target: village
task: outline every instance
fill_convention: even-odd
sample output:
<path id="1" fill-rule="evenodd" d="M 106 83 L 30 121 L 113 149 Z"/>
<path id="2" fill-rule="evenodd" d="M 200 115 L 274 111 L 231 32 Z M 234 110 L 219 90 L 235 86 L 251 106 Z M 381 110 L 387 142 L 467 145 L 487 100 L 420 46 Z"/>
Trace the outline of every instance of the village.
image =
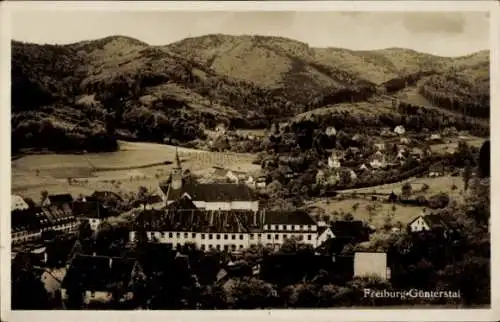
<path id="1" fill-rule="evenodd" d="M 342 285 L 358 279 L 375 279 L 384 285 L 402 285 L 401 254 L 412 253 L 409 248 L 393 255 L 394 247 L 400 247 L 401 240 L 431 239 L 443 246 L 463 238 L 462 224 L 445 211 L 452 199 L 442 192 L 438 197 L 417 199 L 410 183 L 403 184 L 401 173 L 410 172 L 412 177 L 434 178 L 443 176 L 466 177 L 466 184 L 482 174 L 467 165 L 461 169 L 446 160 L 453 159 L 467 146 L 463 139 L 468 134 L 446 129 L 445 133 L 423 134 L 407 133 L 402 125 L 392 130 L 383 129 L 378 140 L 372 134 L 367 144 L 367 133 L 349 138 L 350 146 L 346 148 L 345 139 L 336 139 L 333 148 L 326 151 L 327 158 L 316 163 L 311 190 L 300 190 L 307 195 L 315 194 L 310 200 L 319 198 L 333 204 L 347 198 L 366 199 L 374 203 L 387 203 L 394 208 L 400 204 L 421 206 L 421 212 L 396 223 L 387 215 L 379 225 L 374 224 L 372 209 L 366 209 L 369 219 L 361 220 L 350 213 L 356 209 L 334 214 L 323 211 L 315 214 L 313 208 L 276 206 L 272 201 L 287 193 L 277 187 L 286 185 L 303 175 L 291 166 L 294 157 L 281 157 L 283 153 L 269 153 L 261 160 L 262 172 L 253 174 L 214 165 L 209 179 L 200 177 L 185 168 L 177 150 L 169 178 L 152 191 L 140 186 L 133 202 L 125 203 L 122 196 L 112 191 L 95 191 L 92 195 L 51 194 L 44 190 L 40 203 L 19 195 L 11 195 L 11 232 L 13 265 L 30 268 L 41 282 L 53 306 L 57 308 L 153 308 L 162 306 L 151 299 L 151 291 L 164 295 L 168 290 L 150 291 L 159 275 L 172 274 L 172 265 L 189 275 L 183 287 L 193 286 L 199 297 L 202 288 L 219 286 L 231 294 L 235 281 L 265 281 L 271 285 L 287 285 L 295 281 L 316 279 L 318 274 L 325 274 Z M 381 193 L 370 186 L 398 183 L 399 188 Z M 327 127 L 324 134 L 328 138 L 346 138 L 333 127 Z M 261 301 L 280 302 L 276 287 L 270 287 L 274 290 Z M 267 141 L 283 135 L 276 126 L 267 135 Z M 176 306 L 194 305 L 197 309 L 204 306 L 199 299 Z M 228 134 L 222 126 L 216 130 L 215 140 Z M 261 140 L 253 136 L 246 140 Z M 171 277 L 163 281 L 172 284 Z M 180 292 L 176 281 L 175 292 Z"/>

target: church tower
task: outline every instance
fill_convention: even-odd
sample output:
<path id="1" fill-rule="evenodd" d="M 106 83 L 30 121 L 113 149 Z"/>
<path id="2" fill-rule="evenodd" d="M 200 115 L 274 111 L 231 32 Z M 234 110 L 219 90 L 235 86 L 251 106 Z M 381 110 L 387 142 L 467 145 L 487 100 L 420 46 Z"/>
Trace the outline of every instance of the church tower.
<path id="1" fill-rule="evenodd" d="M 172 171 L 171 176 L 171 188 L 176 190 L 182 188 L 182 180 L 183 182 L 182 173 L 182 169 L 180 160 L 178 152 L 178 150 L 176 147 L 175 165 Z"/>

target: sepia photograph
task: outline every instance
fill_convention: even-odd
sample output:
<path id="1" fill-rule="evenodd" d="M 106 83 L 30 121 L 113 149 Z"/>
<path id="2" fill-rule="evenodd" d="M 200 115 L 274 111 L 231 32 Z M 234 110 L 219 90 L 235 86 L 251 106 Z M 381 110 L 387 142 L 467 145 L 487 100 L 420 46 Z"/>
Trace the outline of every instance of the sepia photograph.
<path id="1" fill-rule="evenodd" d="M 9 55 L 7 90 L 10 124 L 10 153 L 4 145 L 2 155 L 10 155 L 10 217 L 2 207 L 2 216 L 11 218 L 2 228 L 2 266 L 9 265 L 10 277 L 2 276 L 2 283 L 8 283 L 10 310 L 243 310 L 328 309 L 486 309 L 492 308 L 490 187 L 490 58 L 492 51 L 492 7 L 483 1 L 484 9 L 391 10 L 390 5 L 355 11 L 345 5 L 339 9 L 299 10 L 299 5 L 274 9 L 257 3 L 251 10 L 238 10 L 235 4 L 174 9 L 138 10 L 100 10 L 83 6 L 74 8 L 61 2 L 57 8 L 28 6 L 9 11 Z"/>

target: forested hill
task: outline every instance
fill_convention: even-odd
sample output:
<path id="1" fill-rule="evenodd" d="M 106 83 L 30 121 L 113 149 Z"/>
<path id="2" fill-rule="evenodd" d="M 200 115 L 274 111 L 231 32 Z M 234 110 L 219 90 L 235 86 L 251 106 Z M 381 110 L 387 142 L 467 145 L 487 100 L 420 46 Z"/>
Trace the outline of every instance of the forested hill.
<path id="1" fill-rule="evenodd" d="M 424 82 L 422 94 L 445 102 L 447 97 L 452 99 L 454 108 L 466 101 L 469 109 L 484 108 L 489 96 L 488 53 L 483 53 L 454 59 L 439 57 L 398 48 L 374 51 L 356 51 L 334 48 L 314 48 L 294 40 L 277 37 L 209 35 L 185 40 L 165 46 L 153 46 L 129 37 L 117 36 L 65 45 L 39 45 L 12 41 L 12 130 L 14 150 L 24 147 L 45 147 L 63 150 L 73 149 L 108 150 L 116 148 L 115 135 L 152 141 L 188 141 L 203 137 L 201 122 L 207 128 L 223 122 L 239 127 L 261 127 L 278 118 L 287 117 L 326 105 L 366 100 L 384 90 L 407 85 L 407 80 Z"/>

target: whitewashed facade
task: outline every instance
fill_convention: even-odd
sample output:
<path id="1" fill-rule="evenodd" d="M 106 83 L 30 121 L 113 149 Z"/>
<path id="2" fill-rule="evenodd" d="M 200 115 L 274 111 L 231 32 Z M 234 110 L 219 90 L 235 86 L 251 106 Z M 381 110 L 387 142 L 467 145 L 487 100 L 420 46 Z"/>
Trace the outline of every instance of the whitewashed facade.
<path id="1" fill-rule="evenodd" d="M 26 202 L 21 196 L 17 195 L 11 195 L 11 211 L 18 210 L 24 210 L 29 208 L 29 206 Z"/>
<path id="2" fill-rule="evenodd" d="M 423 216 L 419 216 L 410 223 L 409 226 L 410 231 L 413 232 L 429 231 L 430 229 L 429 225 L 428 225 Z"/>

